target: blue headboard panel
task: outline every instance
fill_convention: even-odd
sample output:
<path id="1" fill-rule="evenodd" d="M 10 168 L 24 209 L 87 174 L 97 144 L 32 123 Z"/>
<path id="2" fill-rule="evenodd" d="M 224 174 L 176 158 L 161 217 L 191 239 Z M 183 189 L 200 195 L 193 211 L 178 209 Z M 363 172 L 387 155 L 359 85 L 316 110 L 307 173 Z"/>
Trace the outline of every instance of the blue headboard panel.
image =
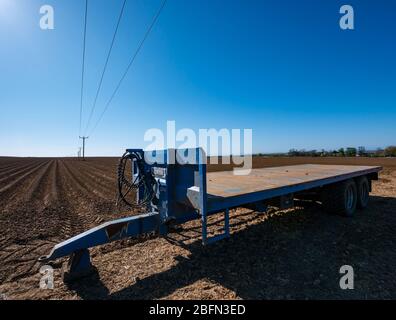
<path id="1" fill-rule="evenodd" d="M 147 151 L 139 150 L 144 156 L 146 168 L 152 172 L 159 184 L 159 204 L 156 209 L 160 212 L 162 223 L 172 219 L 181 222 L 181 219 L 189 219 L 192 215 L 196 215 L 201 212 L 206 210 L 206 155 L 203 149 L 199 148 L 190 148 L 188 149 L 174 149 Z M 187 195 L 190 187 L 199 188 L 199 200 L 193 205 L 190 201 Z M 197 202 L 199 205 L 197 209 Z"/>

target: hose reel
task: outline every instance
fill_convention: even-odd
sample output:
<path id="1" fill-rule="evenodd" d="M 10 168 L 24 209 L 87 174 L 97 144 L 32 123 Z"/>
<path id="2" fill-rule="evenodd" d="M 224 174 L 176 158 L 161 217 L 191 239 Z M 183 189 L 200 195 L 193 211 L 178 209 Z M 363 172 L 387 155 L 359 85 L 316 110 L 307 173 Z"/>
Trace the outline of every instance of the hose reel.
<path id="1" fill-rule="evenodd" d="M 119 161 L 117 173 L 118 173 L 118 179 L 117 183 L 118 191 L 118 204 L 120 200 L 126 205 L 133 208 L 149 206 L 156 198 L 157 190 L 157 183 L 150 170 L 146 168 L 142 153 L 134 151 L 126 151 Z M 132 198 L 134 194 L 136 197 L 134 202 Z"/>

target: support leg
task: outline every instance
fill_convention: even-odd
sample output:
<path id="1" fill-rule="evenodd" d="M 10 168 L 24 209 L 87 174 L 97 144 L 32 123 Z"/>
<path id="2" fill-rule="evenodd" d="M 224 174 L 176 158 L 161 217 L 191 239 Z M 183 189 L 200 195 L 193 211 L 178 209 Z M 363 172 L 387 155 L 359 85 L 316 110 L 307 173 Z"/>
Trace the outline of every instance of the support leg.
<path id="1" fill-rule="evenodd" d="M 93 272 L 93 268 L 91 262 L 89 251 L 88 249 L 82 249 L 75 252 L 71 255 L 67 264 L 63 271 L 63 280 L 67 282 L 67 281 L 71 281 L 88 275 Z"/>
<path id="2" fill-rule="evenodd" d="M 229 230 L 229 210 L 227 207 L 224 213 L 224 217 L 225 221 L 224 228 L 225 237 L 229 237 L 230 233 Z"/>
<path id="3" fill-rule="evenodd" d="M 202 230 L 202 241 L 203 245 L 206 245 L 207 243 L 207 218 L 206 214 L 201 216 Z"/>
<path id="4" fill-rule="evenodd" d="M 206 216 L 202 216 L 202 239 L 203 245 L 207 245 L 229 237 L 230 236 L 229 227 L 229 210 L 227 207 L 224 212 L 224 225 L 223 227 L 224 233 L 209 238 L 207 234 L 207 218 Z"/>

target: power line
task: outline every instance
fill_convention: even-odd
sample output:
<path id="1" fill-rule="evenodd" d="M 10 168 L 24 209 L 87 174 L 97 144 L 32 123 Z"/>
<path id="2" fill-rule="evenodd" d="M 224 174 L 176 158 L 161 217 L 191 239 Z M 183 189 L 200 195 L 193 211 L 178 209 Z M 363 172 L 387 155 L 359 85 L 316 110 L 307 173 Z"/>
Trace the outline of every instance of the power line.
<path id="1" fill-rule="evenodd" d="M 161 4 L 159 9 L 153 19 L 143 38 L 131 59 L 123 75 L 117 85 L 113 93 L 105 106 L 105 107 L 99 118 L 92 130 L 89 136 L 91 136 L 97 127 L 104 115 L 115 96 L 119 89 L 122 83 L 134 62 L 136 58 L 143 46 L 150 33 L 159 17 L 167 1 L 168 0 L 163 0 L 162 4 Z"/>
<path id="2" fill-rule="evenodd" d="M 82 66 L 81 85 L 80 107 L 80 112 L 79 131 L 79 135 L 81 135 L 82 116 L 83 108 L 83 99 L 84 83 L 85 63 L 86 43 L 87 20 L 88 6 L 88 0 L 86 0 L 85 5 L 85 17 L 84 28 L 83 47 L 83 51 Z"/>
<path id="3" fill-rule="evenodd" d="M 109 60 L 115 41 L 116 37 L 119 27 L 123 14 L 127 0 L 124 0 L 118 19 L 114 33 L 111 43 L 110 48 L 108 52 L 106 60 L 101 76 L 99 84 L 94 101 L 85 130 L 86 133 L 88 129 L 93 115 L 93 114 L 96 107 L 97 101 L 102 85 L 105 73 L 106 72 Z"/>

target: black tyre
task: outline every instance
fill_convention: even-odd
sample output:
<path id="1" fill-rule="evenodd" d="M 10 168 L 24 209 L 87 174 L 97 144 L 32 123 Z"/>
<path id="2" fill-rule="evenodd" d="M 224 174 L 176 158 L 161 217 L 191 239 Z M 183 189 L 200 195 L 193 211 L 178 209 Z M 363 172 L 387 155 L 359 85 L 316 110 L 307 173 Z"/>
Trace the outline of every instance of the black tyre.
<path id="1" fill-rule="evenodd" d="M 322 202 L 325 210 L 328 212 L 350 217 L 353 216 L 356 210 L 358 200 L 357 191 L 357 187 L 355 181 L 351 179 L 340 183 L 334 184 L 327 186 L 323 189 L 322 196 Z"/>
<path id="2" fill-rule="evenodd" d="M 363 209 L 367 207 L 369 202 L 369 198 L 370 186 L 367 177 L 364 176 L 357 179 L 356 185 L 357 183 L 357 206 L 359 209 Z"/>

